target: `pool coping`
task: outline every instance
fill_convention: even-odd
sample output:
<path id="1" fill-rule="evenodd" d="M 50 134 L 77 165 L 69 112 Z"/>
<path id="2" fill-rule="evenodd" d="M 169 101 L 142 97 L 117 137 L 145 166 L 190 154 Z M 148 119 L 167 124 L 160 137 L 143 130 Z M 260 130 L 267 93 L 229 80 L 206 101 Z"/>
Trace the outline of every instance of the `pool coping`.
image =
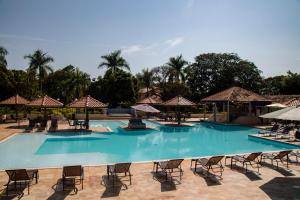
<path id="1" fill-rule="evenodd" d="M 256 134 L 251 134 L 247 136 L 250 137 L 251 137 L 263 140 L 272 141 L 272 142 L 281 143 L 297 147 L 299 150 L 300 146 L 300 145 L 294 144 L 289 143 L 285 141 L 282 141 L 274 140 L 270 138 L 261 137 Z"/>

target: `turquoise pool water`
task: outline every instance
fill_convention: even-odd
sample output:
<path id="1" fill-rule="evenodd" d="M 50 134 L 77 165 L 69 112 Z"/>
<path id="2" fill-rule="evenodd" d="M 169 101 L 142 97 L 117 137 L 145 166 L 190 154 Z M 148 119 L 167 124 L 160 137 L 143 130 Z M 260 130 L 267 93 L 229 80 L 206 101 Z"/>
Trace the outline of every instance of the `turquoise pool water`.
<path id="1" fill-rule="evenodd" d="M 128 161 L 135 162 L 179 158 L 187 158 L 204 156 L 246 153 L 258 151 L 273 151 L 287 149 L 296 149 L 296 146 L 286 144 L 248 137 L 249 134 L 257 133 L 258 129 L 251 128 L 243 126 L 214 124 L 205 122 L 201 123 L 194 123 L 194 127 L 178 127 L 162 126 L 154 122 L 146 121 L 147 124 L 155 128 L 154 130 L 130 131 L 123 130 L 120 126 L 129 122 L 125 121 L 91 121 L 91 126 L 97 126 L 110 127 L 113 132 L 103 133 L 65 133 L 43 134 L 38 133 L 30 134 L 20 134 L 0 143 L 0 169 L 21 168 L 46 167 L 60 167 L 64 165 L 71 165 L 75 164 L 88 165 L 94 165 Z"/>

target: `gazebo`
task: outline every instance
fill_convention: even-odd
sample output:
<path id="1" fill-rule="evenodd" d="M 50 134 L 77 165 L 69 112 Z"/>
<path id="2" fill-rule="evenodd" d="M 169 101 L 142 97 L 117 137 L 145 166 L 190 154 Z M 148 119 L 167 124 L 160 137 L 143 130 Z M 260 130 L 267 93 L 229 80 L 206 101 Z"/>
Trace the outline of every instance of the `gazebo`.
<path id="1" fill-rule="evenodd" d="M 49 108 L 58 108 L 63 106 L 63 102 L 62 104 L 61 102 L 50 97 L 46 95 L 42 97 L 41 97 L 31 101 L 31 102 L 26 105 L 26 106 L 30 107 L 39 108 L 43 108 L 44 110 L 44 116 L 46 119 L 46 109 Z"/>
<path id="2" fill-rule="evenodd" d="M 15 111 L 16 109 L 16 120 L 18 120 L 18 108 L 16 107 L 20 106 L 23 106 L 29 103 L 30 102 L 26 99 L 22 97 L 17 94 L 17 95 L 11 97 L 0 102 L 0 105 L 11 106 L 16 106 Z"/>
<path id="3" fill-rule="evenodd" d="M 177 116 L 178 124 L 180 124 L 181 118 L 181 113 L 180 109 L 183 107 L 192 107 L 198 105 L 193 102 L 181 96 L 177 96 L 173 98 L 169 100 L 168 100 L 161 104 L 162 105 L 168 107 L 172 107 L 177 109 Z"/>
<path id="4" fill-rule="evenodd" d="M 264 106 L 271 103 L 271 101 L 260 95 L 248 90 L 238 87 L 232 87 L 230 88 L 225 90 L 217 93 L 206 98 L 202 99 L 202 102 L 207 103 L 219 103 L 223 104 L 223 107 L 227 106 L 227 120 L 229 123 L 230 119 L 230 104 L 237 103 L 244 104 L 248 104 L 249 114 L 251 114 L 253 105 L 254 106 Z"/>
<path id="5" fill-rule="evenodd" d="M 83 108 L 85 109 L 86 117 L 86 129 L 89 129 L 89 122 L 88 109 L 99 108 L 103 108 L 107 107 L 107 104 L 105 104 L 95 99 L 89 95 L 87 96 L 82 98 L 78 100 L 75 100 L 68 105 L 68 107 L 73 108 Z"/>

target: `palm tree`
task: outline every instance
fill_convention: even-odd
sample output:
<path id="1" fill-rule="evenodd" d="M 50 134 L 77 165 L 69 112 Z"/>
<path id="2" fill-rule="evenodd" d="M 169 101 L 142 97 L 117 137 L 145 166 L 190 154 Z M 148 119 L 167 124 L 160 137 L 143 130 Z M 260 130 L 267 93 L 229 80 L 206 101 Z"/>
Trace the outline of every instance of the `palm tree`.
<path id="1" fill-rule="evenodd" d="M 147 92 L 147 98 L 149 95 L 149 90 L 153 87 L 154 83 L 154 73 L 151 69 L 150 72 L 148 68 L 147 69 L 143 69 L 141 74 L 137 74 L 137 76 L 140 81 L 145 88 L 146 86 Z"/>
<path id="2" fill-rule="evenodd" d="M 74 72 L 74 76 L 72 82 L 72 83 L 74 87 L 75 97 L 78 98 L 79 98 L 84 95 L 84 94 L 87 90 L 90 84 L 90 76 L 86 73 L 83 72 L 77 67 Z"/>
<path id="3" fill-rule="evenodd" d="M 169 68 L 167 74 L 165 74 L 169 77 L 169 81 L 173 81 L 175 80 L 177 82 L 183 81 L 185 80 L 184 67 L 189 63 L 181 57 L 183 56 L 181 55 L 180 55 L 176 57 L 172 57 L 168 60 L 170 61 L 166 63 L 166 67 L 168 67 Z"/>
<path id="4" fill-rule="evenodd" d="M 98 68 L 106 67 L 108 71 L 110 69 L 113 74 L 118 70 L 120 70 L 124 68 L 130 71 L 130 68 L 127 62 L 121 55 L 121 50 L 116 50 L 118 51 L 115 51 L 103 56 L 100 57 L 105 60 L 105 61 L 99 64 Z"/>
<path id="5" fill-rule="evenodd" d="M 46 76 L 48 75 L 48 72 L 53 72 L 52 68 L 48 64 L 54 61 L 53 57 L 49 56 L 41 50 L 37 49 L 33 54 L 31 54 L 24 56 L 24 59 L 29 59 L 29 64 L 28 73 L 31 74 L 36 75 L 38 70 L 39 86 L 42 93 L 43 87 L 42 87 Z"/>

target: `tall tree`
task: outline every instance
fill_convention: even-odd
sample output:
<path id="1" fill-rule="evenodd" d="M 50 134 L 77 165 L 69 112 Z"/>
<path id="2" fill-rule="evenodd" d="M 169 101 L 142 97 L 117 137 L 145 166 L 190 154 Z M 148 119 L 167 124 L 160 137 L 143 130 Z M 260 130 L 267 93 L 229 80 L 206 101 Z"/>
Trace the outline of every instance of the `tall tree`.
<path id="1" fill-rule="evenodd" d="M 188 63 L 187 61 L 183 59 L 182 55 L 180 55 L 176 57 L 172 57 L 168 60 L 170 61 L 166 63 L 166 65 L 169 69 L 167 73 L 167 75 L 169 79 L 169 81 L 174 82 L 184 82 L 185 80 L 184 68 Z"/>
<path id="2" fill-rule="evenodd" d="M 40 91 L 43 92 L 43 83 L 45 79 L 49 72 L 53 72 L 52 68 L 48 65 L 55 60 L 52 58 L 54 57 L 49 56 L 41 50 L 37 49 L 33 54 L 31 54 L 24 56 L 24 59 L 29 59 L 29 64 L 28 73 L 32 75 L 34 75 L 38 74 L 39 85 L 40 87 Z"/>
<path id="3" fill-rule="evenodd" d="M 154 85 L 154 74 L 152 70 L 150 70 L 147 68 L 148 69 L 144 69 L 143 68 L 142 73 L 138 73 L 136 76 L 139 82 L 144 87 L 146 87 L 147 92 L 147 96 L 151 95 L 149 93 L 150 89 L 152 89 Z"/>
<path id="4" fill-rule="evenodd" d="M 7 64 L 6 58 L 5 58 L 8 53 L 8 52 L 4 47 L 0 46 L 0 67 L 2 68 L 6 68 Z"/>
<path id="5" fill-rule="evenodd" d="M 121 50 L 117 50 L 115 51 L 110 53 L 106 55 L 101 56 L 102 60 L 103 59 L 105 60 L 99 64 L 98 68 L 102 68 L 105 67 L 108 69 L 106 70 L 111 70 L 113 75 L 117 70 L 125 69 L 124 68 L 130 71 L 130 68 L 127 62 L 121 55 Z"/>

